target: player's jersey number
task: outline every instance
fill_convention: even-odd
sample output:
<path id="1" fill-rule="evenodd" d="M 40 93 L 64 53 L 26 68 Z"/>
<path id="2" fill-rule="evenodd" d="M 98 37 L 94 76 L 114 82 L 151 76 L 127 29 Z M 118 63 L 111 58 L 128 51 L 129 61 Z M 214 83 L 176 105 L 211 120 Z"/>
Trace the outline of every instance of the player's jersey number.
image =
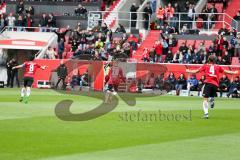
<path id="1" fill-rule="evenodd" d="M 209 72 L 211 75 L 215 75 L 215 67 L 213 66 L 211 66 L 209 70 Z"/>
<path id="2" fill-rule="evenodd" d="M 34 70 L 34 65 L 32 64 L 30 64 L 29 68 L 29 72 L 33 72 Z"/>

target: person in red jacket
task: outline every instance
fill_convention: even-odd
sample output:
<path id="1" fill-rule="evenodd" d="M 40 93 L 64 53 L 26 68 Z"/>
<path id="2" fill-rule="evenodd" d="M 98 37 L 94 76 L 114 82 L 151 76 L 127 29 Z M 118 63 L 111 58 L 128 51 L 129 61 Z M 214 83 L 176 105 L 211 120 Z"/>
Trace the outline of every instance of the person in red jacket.
<path id="1" fill-rule="evenodd" d="M 155 62 L 160 62 L 161 64 L 162 61 L 163 47 L 160 41 L 156 41 L 154 45 L 155 52 L 156 54 Z"/>
<path id="2" fill-rule="evenodd" d="M 224 40 L 222 35 L 218 35 L 218 36 L 215 40 L 214 42 L 215 46 L 216 55 L 217 57 L 222 55 L 223 48 L 223 44 Z"/>
<path id="3" fill-rule="evenodd" d="M 161 6 L 160 6 L 157 11 L 157 17 L 159 21 L 159 25 L 162 26 L 164 25 L 165 11 L 165 9 Z"/>
<path id="4" fill-rule="evenodd" d="M 150 52 L 148 48 L 144 48 L 143 52 L 142 59 L 144 62 L 150 62 Z"/>
<path id="5" fill-rule="evenodd" d="M 216 93 L 219 87 L 219 83 L 220 75 L 221 73 L 230 74 L 238 74 L 238 71 L 232 71 L 223 69 L 221 66 L 215 64 L 216 60 L 216 56 L 212 55 L 208 57 L 208 64 L 204 64 L 203 66 L 196 70 L 191 70 L 187 69 L 186 72 L 194 74 L 201 72 L 205 73 L 205 76 L 206 78 L 204 82 L 203 91 L 202 96 L 203 94 L 203 104 L 204 118 L 207 119 L 208 119 L 209 115 L 208 114 L 208 102 L 210 102 L 211 108 L 214 108 L 214 97 L 218 94 Z"/>

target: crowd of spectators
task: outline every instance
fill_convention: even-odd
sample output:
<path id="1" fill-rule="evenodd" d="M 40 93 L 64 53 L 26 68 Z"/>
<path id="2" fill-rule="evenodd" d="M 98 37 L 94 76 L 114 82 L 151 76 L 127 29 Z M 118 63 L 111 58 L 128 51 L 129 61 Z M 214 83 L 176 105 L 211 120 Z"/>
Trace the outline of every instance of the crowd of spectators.
<path id="1" fill-rule="evenodd" d="M 195 39 L 194 43 L 187 43 L 187 40 L 180 43 L 182 44 L 178 44 L 178 40 L 171 34 L 169 35 L 161 33 L 160 40 L 157 40 L 153 46 L 150 50 L 144 49 L 142 56 L 142 60 L 145 62 L 158 62 L 172 63 L 195 64 L 206 64 L 207 60 L 210 55 L 214 55 L 218 58 L 216 63 L 222 65 L 230 65 L 232 57 L 240 57 L 240 34 L 237 34 L 236 30 L 232 29 L 227 29 L 225 25 L 223 28 L 219 29 L 218 35 L 210 44 L 206 44 L 205 45 L 206 41 L 202 41 L 197 45 Z M 177 48 L 177 52 L 173 53 L 174 49 L 172 48 Z M 226 38 L 231 34 L 231 40 Z"/>
<path id="2" fill-rule="evenodd" d="M 201 76 L 200 80 L 196 78 L 196 75 L 192 75 L 187 78 L 186 78 L 184 74 L 180 74 L 178 78 L 173 74 L 175 73 L 169 73 L 169 75 L 168 76 L 164 78 L 164 74 L 156 75 L 154 73 L 150 73 L 152 74 L 144 80 L 143 79 L 139 79 L 136 84 L 138 92 L 142 92 L 144 89 L 163 90 L 176 90 L 176 95 L 180 95 L 182 89 L 183 90 L 187 90 L 187 92 L 189 96 L 194 95 L 190 92 L 195 91 L 197 91 L 199 97 L 202 93 L 202 87 L 204 86 L 205 76 Z M 228 75 L 222 75 L 221 80 L 220 78 L 218 93 L 219 91 L 219 97 L 222 97 L 224 92 L 226 92 L 225 93 L 227 97 L 231 97 L 240 98 L 240 81 L 239 76 L 237 76 L 232 80 L 231 80 L 226 76 Z"/>
<path id="3" fill-rule="evenodd" d="M 13 27 L 17 28 L 17 31 L 27 31 L 22 27 L 41 27 L 40 30 L 40 31 L 44 32 L 47 31 L 48 28 L 53 28 L 57 27 L 56 18 L 57 17 L 53 14 L 55 13 L 43 13 L 40 15 L 35 15 L 35 11 L 33 6 L 25 7 L 24 2 L 23 0 L 19 0 L 17 3 L 15 12 L 14 13 L 12 12 L 7 15 L 4 14 L 4 13 L 0 15 L 0 22 L 1 24 L 0 29 L 2 29 L 6 26 L 9 26 L 9 30 L 14 30 L 12 29 Z M 87 18 L 87 9 L 80 4 L 75 8 L 74 12 L 75 16 L 79 16 L 83 18 Z M 39 21 L 36 21 L 35 17 L 37 16 L 41 16 L 40 17 Z"/>
<path id="4" fill-rule="evenodd" d="M 131 57 L 132 52 L 136 50 L 141 42 L 141 38 L 137 37 L 132 34 L 126 34 L 124 27 L 120 24 L 116 31 L 114 32 L 107 27 L 106 23 L 95 27 L 91 30 L 87 30 L 81 29 L 81 25 L 80 23 L 73 29 L 68 28 L 70 27 L 59 29 L 61 30 L 54 31 L 58 37 L 58 46 L 55 50 L 51 47 L 49 47 L 45 54 L 44 58 L 49 59 L 53 59 L 58 58 L 60 59 L 65 58 L 66 54 L 71 54 L 71 57 L 67 58 L 78 59 L 82 59 L 87 58 L 85 59 L 100 60 L 111 60 L 116 58 L 125 60 Z M 113 37 L 113 34 L 118 34 L 118 37 Z"/>

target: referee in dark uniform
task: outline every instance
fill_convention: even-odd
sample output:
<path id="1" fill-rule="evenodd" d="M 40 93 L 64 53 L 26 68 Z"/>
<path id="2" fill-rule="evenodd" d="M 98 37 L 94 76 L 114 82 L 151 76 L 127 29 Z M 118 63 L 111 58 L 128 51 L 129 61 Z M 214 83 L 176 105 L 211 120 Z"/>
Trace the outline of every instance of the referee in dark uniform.
<path id="1" fill-rule="evenodd" d="M 11 82 L 12 76 L 12 68 L 13 66 L 12 59 L 8 61 L 6 65 L 7 71 L 7 87 L 9 87 Z"/>
<path id="2" fill-rule="evenodd" d="M 57 89 L 60 82 L 62 81 L 62 85 L 63 83 L 62 88 L 63 90 L 66 89 L 66 85 L 65 80 L 68 73 L 67 68 L 63 61 L 64 60 L 61 60 L 60 65 L 57 69 L 58 81 L 55 87 Z"/>

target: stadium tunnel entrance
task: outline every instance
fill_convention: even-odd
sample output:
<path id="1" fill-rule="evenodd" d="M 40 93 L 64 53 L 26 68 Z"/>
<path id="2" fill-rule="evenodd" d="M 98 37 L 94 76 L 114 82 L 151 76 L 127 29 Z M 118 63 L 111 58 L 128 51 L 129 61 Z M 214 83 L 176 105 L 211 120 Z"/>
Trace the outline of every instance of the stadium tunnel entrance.
<path id="1" fill-rule="evenodd" d="M 42 32 L 28 31 L 23 29 L 22 31 L 18 31 L 17 28 L 11 28 L 5 27 L 7 28 L 4 28 L 0 35 L 0 81 L 4 81 L 4 84 L 7 84 L 7 76 L 8 78 L 6 65 L 9 60 L 13 58 L 17 60 L 18 64 L 22 64 L 23 62 L 28 60 L 29 55 L 33 55 L 37 58 L 42 58 L 46 51 L 49 46 L 53 47 L 53 48 L 57 46 L 57 36 L 55 33 L 51 32 Z M 20 80 L 23 75 L 22 70 L 20 71 L 19 69 L 19 76 Z"/>
<path id="2" fill-rule="evenodd" d="M 17 62 L 17 64 L 21 64 L 25 62 L 24 61 L 28 60 L 30 56 L 35 55 L 40 51 L 35 50 L 31 50 L 15 49 L 0 49 L 0 81 L 3 81 L 5 85 L 7 82 L 7 70 L 6 66 L 7 62 L 14 58 Z M 18 70 L 18 75 L 20 82 L 20 84 L 23 76 L 23 70 Z"/>

